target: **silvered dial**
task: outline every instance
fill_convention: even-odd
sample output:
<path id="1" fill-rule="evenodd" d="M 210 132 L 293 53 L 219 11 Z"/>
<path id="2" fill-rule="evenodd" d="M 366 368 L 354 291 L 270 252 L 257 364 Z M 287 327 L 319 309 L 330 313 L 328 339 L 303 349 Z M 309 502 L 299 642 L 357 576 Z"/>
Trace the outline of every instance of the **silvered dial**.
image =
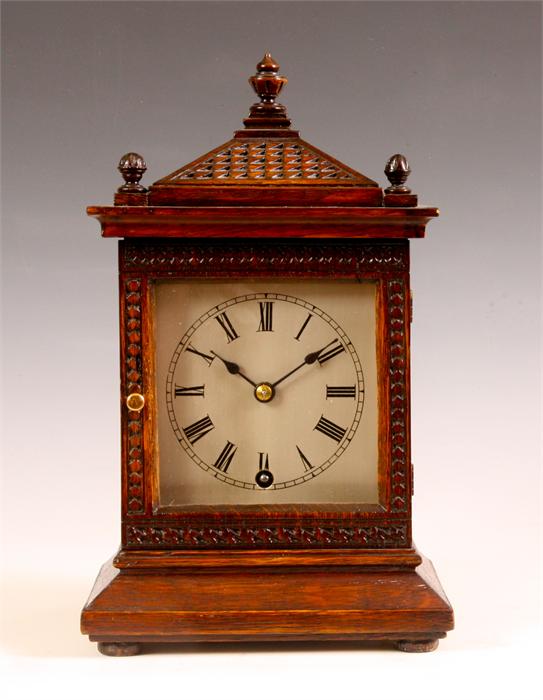
<path id="1" fill-rule="evenodd" d="M 180 340 L 171 358 L 166 381 L 166 402 L 170 424 L 180 445 L 193 462 L 220 481 L 244 489 L 285 489 L 309 481 L 331 467 L 347 449 L 358 428 L 364 404 L 364 378 L 361 364 L 352 342 L 337 322 L 321 308 L 296 296 L 274 292 L 262 292 L 237 296 L 215 306 L 195 320 Z"/>

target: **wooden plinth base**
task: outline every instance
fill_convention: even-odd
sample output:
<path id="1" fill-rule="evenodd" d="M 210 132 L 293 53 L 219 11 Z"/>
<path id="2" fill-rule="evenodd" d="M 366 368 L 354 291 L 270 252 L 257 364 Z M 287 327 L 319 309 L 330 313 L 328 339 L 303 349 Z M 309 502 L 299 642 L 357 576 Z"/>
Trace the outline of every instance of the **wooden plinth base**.
<path id="1" fill-rule="evenodd" d="M 411 652 L 431 651 L 453 626 L 453 613 L 429 560 L 423 560 L 419 566 L 408 568 L 389 566 L 266 566 L 235 568 L 164 568 L 132 558 L 132 566 L 118 559 L 116 563 L 126 568 L 116 569 L 111 561 L 104 565 L 82 613 L 81 631 L 98 643 L 100 651 L 106 655 L 123 656 L 140 653 L 140 643 L 219 642 L 329 641 L 390 640 L 399 650 Z"/>

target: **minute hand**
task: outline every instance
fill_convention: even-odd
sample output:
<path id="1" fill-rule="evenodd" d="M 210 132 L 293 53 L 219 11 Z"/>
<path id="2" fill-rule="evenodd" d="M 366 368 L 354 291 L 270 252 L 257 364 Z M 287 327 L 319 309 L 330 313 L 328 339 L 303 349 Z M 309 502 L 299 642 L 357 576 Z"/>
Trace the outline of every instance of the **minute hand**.
<path id="1" fill-rule="evenodd" d="M 323 351 L 336 341 L 334 340 L 318 350 L 308 354 L 302 363 L 283 376 L 274 383 L 273 384 L 274 389 L 282 382 L 303 367 L 307 364 L 312 364 L 316 362 Z"/>

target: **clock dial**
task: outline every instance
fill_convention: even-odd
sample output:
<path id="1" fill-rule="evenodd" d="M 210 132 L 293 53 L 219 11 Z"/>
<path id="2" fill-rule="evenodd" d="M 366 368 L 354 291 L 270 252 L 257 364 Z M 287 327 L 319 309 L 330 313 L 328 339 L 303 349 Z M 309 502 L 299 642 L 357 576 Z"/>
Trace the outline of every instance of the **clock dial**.
<path id="1" fill-rule="evenodd" d="M 371 283 L 316 283 L 312 282 L 194 283 L 165 281 L 155 284 L 160 501 L 167 505 L 189 503 L 314 502 L 332 500 L 376 502 L 377 496 L 377 429 L 375 335 L 375 286 Z"/>
<path id="2" fill-rule="evenodd" d="M 166 400 L 171 426 L 181 447 L 194 463 L 213 477 L 238 488 L 275 490 L 294 487 L 314 478 L 333 465 L 348 448 L 360 422 L 364 403 L 364 378 L 362 366 L 353 343 L 335 319 L 319 307 L 303 298 L 275 292 L 259 292 L 239 296 L 223 301 L 196 319 L 180 340 L 171 359 L 166 386 Z"/>

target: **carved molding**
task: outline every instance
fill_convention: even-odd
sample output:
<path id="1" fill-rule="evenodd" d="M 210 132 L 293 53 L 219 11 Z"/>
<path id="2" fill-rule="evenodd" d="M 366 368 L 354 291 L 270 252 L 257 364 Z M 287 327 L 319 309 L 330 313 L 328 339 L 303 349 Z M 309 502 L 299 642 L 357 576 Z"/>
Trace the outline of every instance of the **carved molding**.
<path id="1" fill-rule="evenodd" d="M 404 523 L 392 526 L 372 526 L 364 527 L 331 525 L 327 527 L 321 526 L 253 526 L 241 525 L 237 527 L 139 527 L 130 525 L 126 525 L 126 544 L 134 546 L 158 546 L 183 548 L 232 547 L 260 546 L 301 547 L 314 545 L 325 546 L 386 548 L 408 546 L 407 527 Z"/>
<path id="2" fill-rule="evenodd" d="M 142 355 L 141 337 L 142 331 L 141 304 L 142 300 L 142 283 L 140 279 L 129 279 L 124 282 L 125 356 L 125 396 L 135 393 L 143 394 Z M 141 412 L 127 410 L 126 436 L 127 492 L 127 510 L 131 515 L 144 512 L 143 435 L 143 416 Z"/>
<path id="3" fill-rule="evenodd" d="M 408 499 L 407 495 L 408 439 L 408 418 L 406 328 L 406 286 L 403 280 L 389 280 L 387 284 L 387 301 L 389 321 L 389 338 L 390 358 L 389 373 L 391 454 L 391 509 L 395 512 L 403 512 L 407 510 Z"/>
<path id="4" fill-rule="evenodd" d="M 125 240 L 122 245 L 122 264 L 125 271 L 143 271 L 154 270 L 181 273 L 192 277 L 205 276 L 229 277 L 233 273 L 241 274 L 272 273 L 282 272 L 289 275 L 314 276 L 330 274 L 359 276 L 365 272 L 407 271 L 409 263 L 408 246 L 388 244 L 361 244 L 343 243 L 339 246 L 314 243 L 310 244 L 277 243 L 252 245 L 248 243 L 241 247 L 235 244 L 218 242 L 212 245 L 181 241 L 153 243 Z"/>

